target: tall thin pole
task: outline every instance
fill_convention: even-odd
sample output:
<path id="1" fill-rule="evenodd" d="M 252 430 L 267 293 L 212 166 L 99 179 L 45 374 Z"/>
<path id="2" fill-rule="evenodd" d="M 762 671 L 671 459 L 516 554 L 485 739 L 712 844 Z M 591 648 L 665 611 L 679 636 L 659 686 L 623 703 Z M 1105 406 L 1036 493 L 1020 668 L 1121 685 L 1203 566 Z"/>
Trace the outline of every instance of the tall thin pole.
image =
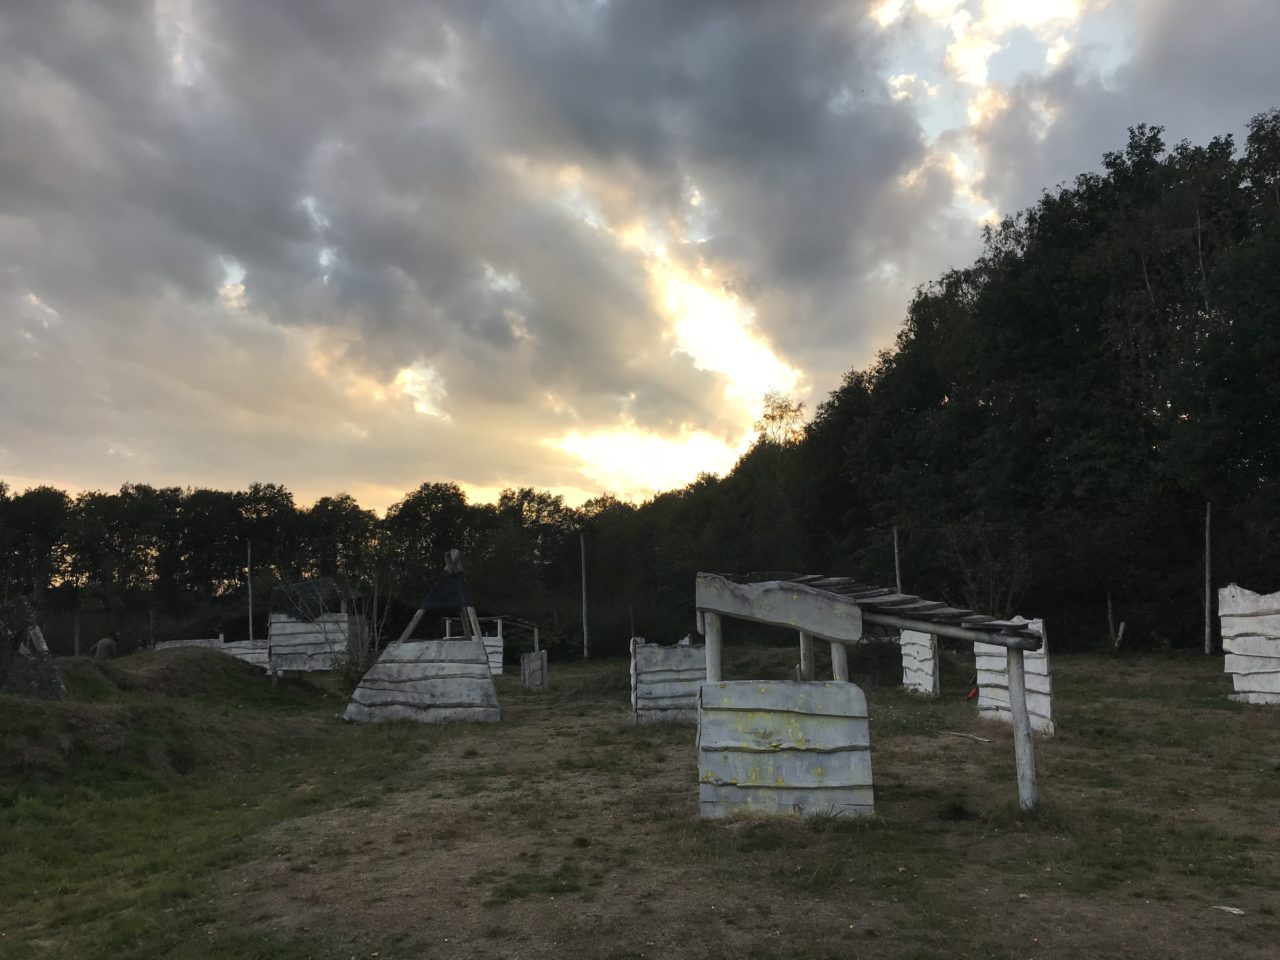
<path id="1" fill-rule="evenodd" d="M 902 581 L 900 559 L 898 529 L 896 523 L 893 527 L 893 541 L 896 587 L 898 593 L 902 594 Z"/>
<path id="2" fill-rule="evenodd" d="M 247 572 L 248 594 L 248 638 L 252 642 L 254 638 L 253 617 L 253 594 L 252 571 L 252 544 L 250 539 L 247 543 Z"/>
<path id="3" fill-rule="evenodd" d="M 589 656 L 588 622 L 587 613 L 587 591 L 585 545 L 584 532 L 579 530 L 580 541 L 581 563 L 583 639 L 583 656 L 586 660 Z"/>
<path id="4" fill-rule="evenodd" d="M 1211 504 L 1207 500 L 1205 514 L 1204 585 L 1204 651 L 1206 655 L 1212 655 L 1211 606 Z"/>

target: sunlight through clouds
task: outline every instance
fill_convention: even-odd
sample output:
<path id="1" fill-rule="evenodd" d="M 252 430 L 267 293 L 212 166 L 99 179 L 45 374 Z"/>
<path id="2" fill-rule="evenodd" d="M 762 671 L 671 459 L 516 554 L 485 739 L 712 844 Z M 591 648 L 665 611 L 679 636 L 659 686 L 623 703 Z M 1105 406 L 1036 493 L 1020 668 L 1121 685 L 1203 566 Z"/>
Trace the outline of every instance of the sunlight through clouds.
<path id="1" fill-rule="evenodd" d="M 582 460 L 581 472 L 605 490 L 625 499 L 644 499 L 658 492 L 684 486 L 699 472 L 723 473 L 728 471 L 751 443 L 750 435 L 733 445 L 702 431 L 683 430 L 676 436 L 661 435 L 639 429 L 633 424 L 587 433 L 574 431 L 558 439 L 544 442 Z"/>

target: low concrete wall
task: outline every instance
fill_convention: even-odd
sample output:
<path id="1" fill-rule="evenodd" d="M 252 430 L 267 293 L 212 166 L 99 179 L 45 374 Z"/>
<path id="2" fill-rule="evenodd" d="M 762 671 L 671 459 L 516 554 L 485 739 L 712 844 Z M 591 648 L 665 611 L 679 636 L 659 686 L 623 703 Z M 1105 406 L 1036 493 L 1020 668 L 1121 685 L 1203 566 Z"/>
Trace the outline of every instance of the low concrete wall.
<path id="1" fill-rule="evenodd" d="M 903 671 L 902 680 L 903 686 L 909 691 L 931 697 L 937 697 L 940 693 L 939 649 L 936 636 L 912 630 L 901 631 L 900 644 Z"/>
<path id="2" fill-rule="evenodd" d="M 706 678 L 705 648 L 684 643 L 668 646 L 643 642 L 642 638 L 631 638 L 631 699 L 635 721 L 641 724 L 667 721 L 695 723 L 697 719 L 697 701 L 699 688 Z"/>
<path id="3" fill-rule="evenodd" d="M 521 655 L 521 683 L 524 688 L 536 690 L 546 690 L 549 686 L 549 678 L 547 662 L 547 652 L 543 650 L 536 652 L 528 652 Z"/>
<path id="4" fill-rule="evenodd" d="M 461 640 L 424 640 L 389 644 L 355 690 L 344 715 L 345 719 L 356 722 L 377 722 L 403 720 L 432 723 L 457 721 L 478 722 L 496 722 L 499 718 L 498 701 L 483 644 L 477 639 Z"/>
<path id="5" fill-rule="evenodd" d="M 1053 737 L 1055 730 L 1051 673 L 1043 620 L 1028 621 L 1019 617 L 1014 622 L 1022 623 L 1041 635 L 1043 642 L 1040 650 L 1024 652 L 1024 667 L 1028 713 L 1032 731 Z M 979 692 L 978 707 L 980 717 L 1012 724 L 1008 687 L 1008 649 L 1002 646 L 975 642 L 974 649 Z"/>
<path id="6" fill-rule="evenodd" d="M 269 627 L 269 669 L 273 674 L 288 671 L 303 672 L 332 670 L 337 658 L 347 652 L 355 628 L 352 617 L 345 613 L 324 613 L 311 620 L 301 620 L 284 613 L 272 613 Z"/>
<path id="7" fill-rule="evenodd" d="M 698 707 L 699 807 L 703 818 L 722 818 L 740 810 L 770 815 L 832 813 L 840 815 L 865 815 L 874 812 L 868 712 L 865 696 L 858 686 L 848 682 L 744 681 L 701 684 Z"/>
<path id="8" fill-rule="evenodd" d="M 1224 653 L 1224 671 L 1232 677 L 1233 691 L 1229 699 L 1250 704 L 1280 704 L 1280 592 L 1263 595 L 1232 584 L 1218 591 L 1220 623 Z"/>

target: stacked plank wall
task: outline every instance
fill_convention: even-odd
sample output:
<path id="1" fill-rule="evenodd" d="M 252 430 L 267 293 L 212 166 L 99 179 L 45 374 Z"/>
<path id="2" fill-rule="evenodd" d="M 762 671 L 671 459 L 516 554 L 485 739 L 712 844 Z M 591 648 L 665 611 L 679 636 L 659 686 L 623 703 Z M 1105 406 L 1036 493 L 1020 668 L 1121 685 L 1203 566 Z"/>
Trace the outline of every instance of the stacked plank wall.
<path id="1" fill-rule="evenodd" d="M 1232 677 L 1233 691 L 1229 699 L 1250 704 L 1280 704 L 1280 592 L 1262 595 L 1233 584 L 1218 591 L 1219 610 L 1224 656 L 1224 671 Z"/>
<path id="2" fill-rule="evenodd" d="M 1056 732 L 1053 714 L 1052 681 L 1043 621 L 1016 618 L 1014 622 L 1022 623 L 1042 636 L 1042 647 L 1036 651 L 1026 651 L 1024 655 L 1027 707 L 1032 731 L 1050 736 Z M 1008 649 L 1002 646 L 975 642 L 974 647 L 979 696 L 978 707 L 980 717 L 1012 723 L 1008 683 Z"/>
<path id="3" fill-rule="evenodd" d="M 694 723 L 697 718 L 697 701 L 699 687 L 706 678 L 705 647 L 682 643 L 671 646 L 647 643 L 640 638 L 631 638 L 631 694 L 634 716 L 637 723 L 649 723 L 667 721 Z"/>
<path id="4" fill-rule="evenodd" d="M 698 712 L 699 799 L 701 816 L 720 819 L 740 811 L 766 815 L 811 814 L 866 815 L 874 811 L 868 712 L 864 693 L 857 685 L 847 682 L 746 681 L 703 684 L 700 689 Z"/>

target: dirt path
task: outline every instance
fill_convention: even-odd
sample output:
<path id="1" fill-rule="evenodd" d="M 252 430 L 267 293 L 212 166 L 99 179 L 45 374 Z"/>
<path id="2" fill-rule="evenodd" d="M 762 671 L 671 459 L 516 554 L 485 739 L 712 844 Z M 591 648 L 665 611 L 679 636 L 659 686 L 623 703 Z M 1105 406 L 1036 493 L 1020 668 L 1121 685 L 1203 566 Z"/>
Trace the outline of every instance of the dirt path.
<path id="1" fill-rule="evenodd" d="M 1280 771 L 1280 723 L 1204 701 L 1167 703 L 1148 695 L 1110 698 L 1104 662 L 1058 665 L 1062 737 L 1039 744 L 1045 808 L 1031 819 L 1015 813 L 1011 746 L 1006 730 L 978 722 L 959 698 L 927 705 L 887 688 L 870 688 L 878 816 L 865 822 L 700 822 L 692 728 L 635 728 L 619 692 L 568 687 L 548 696 L 525 695 L 509 678 L 501 681 L 502 724 L 426 730 L 420 758 L 398 789 L 282 825 L 269 837 L 275 854 L 234 870 L 224 882 L 228 914 L 265 931 L 318 935 L 358 956 L 401 957 L 589 958 L 1004 957 L 1269 957 L 1280 934 L 1280 844 L 1274 812 Z M 1190 682 L 1209 684 L 1202 667 L 1175 665 L 1184 675 L 1158 677 L 1171 693 Z M 938 735 L 942 729 L 978 733 L 992 743 Z M 1244 917 L 1213 909 L 1237 905 Z"/>

